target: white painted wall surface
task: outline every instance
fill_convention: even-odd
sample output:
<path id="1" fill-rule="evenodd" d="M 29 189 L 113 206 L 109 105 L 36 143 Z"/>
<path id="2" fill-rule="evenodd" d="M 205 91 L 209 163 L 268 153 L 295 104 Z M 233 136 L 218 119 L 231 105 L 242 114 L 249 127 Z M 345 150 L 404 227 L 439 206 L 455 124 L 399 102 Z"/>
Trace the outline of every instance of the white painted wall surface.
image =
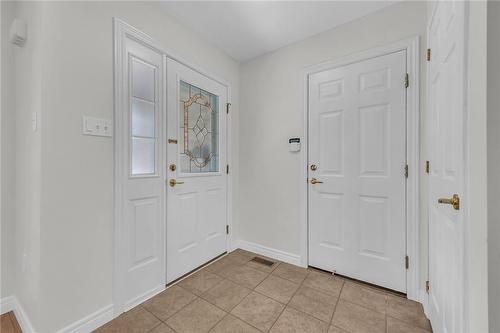
<path id="1" fill-rule="evenodd" d="M 239 66 L 234 60 L 173 21 L 161 9 L 158 3 L 146 2 L 18 2 L 16 15 L 28 20 L 29 42 L 18 54 L 19 63 L 28 67 L 16 66 L 16 75 L 22 79 L 17 85 L 17 148 L 16 182 L 18 220 L 26 220 L 16 233 L 33 242 L 21 241 L 17 245 L 15 262 L 21 262 L 19 254 L 32 251 L 29 270 L 39 271 L 39 294 L 18 286 L 14 292 L 18 294 L 28 293 L 37 299 L 33 301 L 24 296 L 19 297 L 38 332 L 54 332 L 112 303 L 113 231 L 113 139 L 81 135 L 81 115 L 109 118 L 113 116 L 113 42 L 112 19 L 115 15 L 153 37 L 159 45 L 225 80 L 232 86 L 233 120 L 232 132 L 237 133 Z M 42 114 L 40 127 L 37 133 L 31 132 L 31 109 L 39 109 Z M 233 159 L 237 162 L 237 137 L 233 137 Z M 30 75 L 36 76 L 35 84 L 22 81 Z M 237 163 L 232 163 L 232 174 L 237 175 Z M 32 61 L 35 54 L 39 55 L 38 62 Z M 33 45 L 41 45 L 40 49 L 32 50 Z M 36 12 L 38 21 L 30 16 Z M 39 263 L 34 257 L 39 253 Z M 23 276 L 18 268 L 15 273 Z"/>
<path id="2" fill-rule="evenodd" d="M 13 251 L 14 243 L 12 235 L 14 234 L 14 199 L 12 194 L 9 190 L 13 188 L 15 172 L 14 154 L 15 130 L 14 132 L 15 120 L 15 115 L 14 108 L 15 104 L 14 87 L 15 81 L 14 68 L 15 64 L 14 59 L 14 47 L 9 41 L 8 36 L 9 26 L 13 19 L 14 15 L 14 3 L 10 2 L 0 2 L 1 23 L 1 98 L 0 133 L 1 155 L 0 159 L 1 181 L 0 185 L 1 195 L 0 219 L 1 223 L 0 231 L 1 237 L 1 255 L 0 298 L 12 295 L 14 279 L 13 273 L 14 265 Z"/>
<path id="3" fill-rule="evenodd" d="M 477 2 L 472 1 L 469 5 L 468 50 L 468 87 L 467 106 L 469 114 L 468 129 L 469 178 L 468 183 L 469 189 L 466 198 L 465 213 L 468 219 L 465 233 L 468 250 L 468 256 L 466 264 L 468 268 L 466 275 L 468 298 L 465 302 L 469 315 L 469 326 L 470 332 L 479 333 L 488 332 L 488 296 L 487 235 L 488 229 L 487 214 L 488 210 L 487 185 L 487 60 L 487 1 Z"/>
<path id="4" fill-rule="evenodd" d="M 398 40 L 419 35 L 421 44 L 421 134 L 422 142 L 421 160 L 426 161 L 426 145 L 424 133 L 426 129 L 425 110 L 425 70 L 426 20 L 427 15 L 425 2 L 403 2 L 338 27 L 329 31 L 288 46 L 269 54 L 261 56 L 242 65 L 240 80 L 240 175 L 239 184 L 241 189 L 239 204 L 239 237 L 243 240 L 256 243 L 299 256 L 299 234 L 300 230 L 299 199 L 299 184 L 301 164 L 300 154 L 288 152 L 288 138 L 301 136 L 303 123 L 303 85 L 302 68 L 375 47 L 385 45 Z M 427 219 L 426 198 L 424 194 L 421 199 L 421 240 L 422 258 L 427 258 Z M 423 194 L 427 193 L 426 180 L 421 168 L 422 181 L 421 188 Z M 422 282 L 427 275 L 426 263 L 422 262 L 421 269 Z"/>
<path id="5" fill-rule="evenodd" d="M 31 122 L 33 112 L 37 112 L 40 120 L 42 119 L 42 65 L 43 51 L 41 47 L 42 43 L 42 18 L 44 10 L 44 3 L 35 3 L 15 2 L 15 16 L 21 18 L 29 25 L 27 40 L 23 47 L 13 46 L 15 59 L 15 78 L 14 83 L 11 87 L 15 101 L 15 120 L 11 125 L 14 132 L 15 154 L 13 158 L 15 170 L 12 178 L 14 187 L 6 188 L 13 200 L 8 203 L 15 208 L 14 232 L 12 236 L 14 241 L 13 254 L 14 268 L 11 273 L 14 280 L 12 293 L 18 298 L 31 320 L 36 321 L 39 315 L 40 287 L 40 228 L 41 218 L 40 214 L 41 182 L 41 150 L 42 132 L 40 128 L 35 133 L 32 129 Z"/>
<path id="6" fill-rule="evenodd" d="M 500 17 L 500 3 L 492 1 L 488 3 L 488 25 L 487 29 L 488 55 L 487 66 L 488 74 L 488 87 L 487 96 L 488 102 L 487 109 L 487 125 L 488 187 L 488 283 L 489 308 L 489 332 L 500 332 L 500 318 L 499 314 L 500 304 L 500 212 L 498 208 L 500 193 L 500 78 L 500 22 L 498 18 Z"/>

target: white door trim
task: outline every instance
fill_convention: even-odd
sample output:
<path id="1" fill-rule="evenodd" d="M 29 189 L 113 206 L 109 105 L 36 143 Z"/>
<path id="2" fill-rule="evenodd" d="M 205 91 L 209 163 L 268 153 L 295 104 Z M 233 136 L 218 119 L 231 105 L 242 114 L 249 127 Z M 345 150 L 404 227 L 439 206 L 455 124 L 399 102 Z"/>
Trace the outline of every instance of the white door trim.
<path id="1" fill-rule="evenodd" d="M 124 171 L 123 166 L 118 163 L 121 159 L 119 157 L 123 150 L 120 138 L 123 131 L 120 113 L 125 94 L 121 84 L 123 77 L 124 59 L 121 57 L 125 39 L 129 38 L 156 50 L 164 55 L 163 60 L 165 65 L 167 58 L 173 59 L 195 71 L 223 85 L 227 91 L 227 102 L 231 104 L 231 86 L 226 81 L 215 76 L 197 66 L 190 63 L 169 50 L 159 46 L 153 38 L 118 18 L 113 17 L 114 51 L 113 57 L 114 65 L 114 99 L 113 118 L 114 122 L 113 153 L 114 164 L 113 187 L 114 191 L 113 196 L 114 207 L 113 226 L 114 231 L 113 258 L 113 293 L 114 317 L 118 316 L 125 310 L 123 296 L 123 282 L 119 273 L 122 267 L 123 254 L 120 250 L 122 241 L 121 237 L 122 233 L 120 217 L 123 208 L 122 203 L 123 184 L 121 184 L 121 176 Z M 233 230 L 232 201 L 232 189 L 233 181 L 231 171 L 227 176 L 227 222 L 230 231 Z M 227 162 L 231 167 L 233 164 L 231 149 L 232 136 L 231 129 L 231 111 L 227 116 Z M 136 303 L 138 304 L 165 289 L 165 282 L 163 285 L 142 296 Z M 230 232 L 227 238 L 227 252 L 231 251 L 234 233 Z M 164 156 L 161 167 L 166 168 L 167 163 L 166 149 L 164 149 Z M 163 81 L 165 89 L 164 94 L 166 102 L 166 73 L 164 73 Z M 163 111 L 166 120 L 166 106 Z M 166 218 L 163 223 L 166 231 Z M 166 251 L 166 244 L 162 244 L 165 251 Z M 163 278 L 166 282 L 166 271 Z M 165 124 L 161 126 L 166 131 Z M 165 200 L 165 211 L 167 209 Z"/>
<path id="2" fill-rule="evenodd" d="M 301 176 L 299 180 L 300 196 L 300 216 L 301 220 L 300 239 L 300 249 L 301 263 L 304 267 L 308 265 L 308 210 L 307 206 L 308 198 L 308 112 L 308 78 L 311 74 L 371 58 L 399 51 L 406 50 L 407 62 L 407 71 L 411 80 L 407 91 L 407 99 L 406 103 L 407 109 L 407 140 L 406 144 L 407 154 L 407 163 L 409 167 L 409 175 L 407 181 L 407 196 L 406 200 L 407 210 L 407 254 L 410 259 L 410 265 L 407 271 L 407 295 L 409 299 L 420 301 L 420 291 L 421 287 L 419 282 L 420 260 L 419 252 L 420 248 L 419 217 L 419 189 L 420 169 L 419 154 L 420 150 L 419 133 L 419 118 L 420 114 L 419 101 L 420 68 L 419 53 L 419 36 L 395 42 L 391 44 L 375 48 L 334 60 L 307 67 L 302 71 L 303 83 L 303 130 L 302 139 L 304 148 L 301 152 Z"/>

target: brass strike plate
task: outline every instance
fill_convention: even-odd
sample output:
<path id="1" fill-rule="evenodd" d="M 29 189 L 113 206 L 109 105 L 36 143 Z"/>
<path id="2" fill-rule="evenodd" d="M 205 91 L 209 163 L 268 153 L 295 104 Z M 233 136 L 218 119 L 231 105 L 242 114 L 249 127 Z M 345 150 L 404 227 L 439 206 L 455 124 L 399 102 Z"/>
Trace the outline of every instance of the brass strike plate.
<path id="1" fill-rule="evenodd" d="M 168 143 L 171 144 L 177 144 L 178 142 L 178 140 L 176 139 L 168 139 Z"/>

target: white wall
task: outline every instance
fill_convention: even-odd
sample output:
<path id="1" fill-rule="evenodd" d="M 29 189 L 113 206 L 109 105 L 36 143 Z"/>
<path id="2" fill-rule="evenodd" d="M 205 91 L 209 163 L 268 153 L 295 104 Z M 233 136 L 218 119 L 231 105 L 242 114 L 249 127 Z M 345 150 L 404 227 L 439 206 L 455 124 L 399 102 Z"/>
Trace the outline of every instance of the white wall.
<path id="1" fill-rule="evenodd" d="M 257 58 L 242 65 L 240 77 L 240 186 L 241 190 L 239 205 L 239 237 L 243 240 L 256 243 L 299 256 L 300 245 L 299 186 L 301 164 L 300 155 L 288 152 L 288 137 L 302 136 L 303 118 L 303 106 L 301 102 L 303 93 L 303 80 L 301 73 L 304 67 L 316 64 L 375 47 L 385 45 L 398 40 L 419 35 L 421 44 L 421 65 L 425 69 L 426 21 L 426 2 L 404 2 L 384 9 L 326 32 Z M 422 197 L 421 221 L 422 258 L 427 258 L 427 229 L 426 198 Z M 421 130 L 425 134 L 425 71 L 421 70 Z M 421 158 L 425 162 L 426 143 L 424 139 Z M 427 274 L 426 270 L 427 264 L 422 264 L 422 282 Z M 425 177 L 422 176 L 421 192 L 426 193 Z"/>
<path id="2" fill-rule="evenodd" d="M 468 143 L 468 190 L 465 197 L 465 213 L 467 220 L 465 235 L 465 240 L 468 251 L 466 278 L 466 286 L 468 297 L 465 301 L 465 305 L 468 310 L 470 332 L 488 332 L 488 305 L 487 228 L 487 143 L 486 139 L 487 129 L 487 2 L 470 2 L 469 7 L 468 48 L 468 84 L 467 107 L 469 117 L 467 125 Z"/>
<path id="3" fill-rule="evenodd" d="M 1 246 L 0 250 L 1 254 L 0 298 L 8 296 L 12 294 L 14 279 L 12 272 L 14 271 L 13 250 L 14 244 L 12 235 L 14 235 L 14 202 L 12 193 L 8 190 L 13 188 L 13 179 L 15 175 L 14 151 L 15 133 L 13 129 L 15 125 L 15 114 L 14 109 L 15 101 L 13 85 L 15 81 L 14 68 L 15 64 L 14 59 L 14 47 L 9 41 L 8 36 L 9 26 L 14 16 L 14 4 L 11 2 L 0 2 L 1 20 L 0 19 L 1 28 L 1 92 L 1 118 L 0 123 L 1 127 L 0 131 L 1 135 L 0 139 L 1 149 L 1 172 L 0 185 L 1 191 L 0 222 Z"/>
<path id="4" fill-rule="evenodd" d="M 8 122 L 9 134 L 13 141 L 6 144 L 14 149 L 10 157 L 14 164 L 9 176 L 9 182 L 5 189 L 8 193 L 7 206 L 16 210 L 9 216 L 14 218 L 11 238 L 14 243 L 12 255 L 13 268 L 10 272 L 10 278 L 14 281 L 11 293 L 15 294 L 27 312 L 31 314 L 31 320 L 37 321 L 40 293 L 40 224 L 41 130 L 34 132 L 31 127 L 32 112 L 37 112 L 41 119 L 42 97 L 41 66 L 42 52 L 41 45 L 43 4 L 39 3 L 28 4 L 19 2 L 10 5 L 14 7 L 14 15 L 23 19 L 29 24 L 28 37 L 23 47 L 8 45 L 15 58 L 14 65 L 11 69 L 16 76 L 9 85 L 9 93 L 14 99 L 14 108 L 10 110 L 14 117 Z M 10 26 L 11 22 L 3 22 Z"/>
<path id="5" fill-rule="evenodd" d="M 500 307 L 500 213 L 498 206 L 500 195 L 500 80 L 500 19 L 500 3 L 492 1 L 488 3 L 488 25 L 487 30 L 488 40 L 488 58 L 487 62 L 488 70 L 488 87 L 487 96 L 488 102 L 487 109 L 487 130 L 488 182 L 488 260 L 489 276 L 488 280 L 489 312 L 489 328 L 490 332 L 500 332 L 500 316 L 498 315 Z"/>
<path id="6" fill-rule="evenodd" d="M 113 154 L 112 139 L 80 135 L 82 115 L 111 118 L 113 113 L 113 49 L 112 18 L 116 16 L 150 35 L 163 47 L 232 84 L 233 133 L 237 133 L 239 68 L 236 62 L 169 18 L 162 9 L 160 3 L 138 2 L 19 2 L 17 15 L 28 20 L 30 41 L 17 55 L 20 66 L 16 66 L 17 77 L 28 78 L 28 72 L 42 80 L 17 83 L 17 156 L 17 176 L 16 180 L 18 220 L 26 219 L 25 228 L 15 231 L 32 242 L 19 242 L 14 261 L 21 262 L 22 253 L 30 253 L 29 271 L 39 272 L 39 294 L 17 287 L 14 293 L 35 295 L 39 298 L 33 303 L 26 295 L 19 298 L 38 332 L 54 332 L 112 303 L 113 231 Z M 31 110 L 39 108 L 41 115 L 41 128 L 35 133 L 31 132 Z M 234 140 L 233 158 L 237 160 L 237 136 Z M 234 162 L 231 171 L 237 176 L 237 166 Z M 27 192 L 29 184 L 36 190 L 31 193 Z M 28 276 L 17 269 L 19 277 Z M 36 58 L 24 59 L 22 53 L 31 58 L 36 54 Z M 35 223 L 35 217 L 39 217 L 39 224 Z M 38 21 L 31 16 L 37 14 Z M 39 253 L 39 263 L 35 257 Z"/>

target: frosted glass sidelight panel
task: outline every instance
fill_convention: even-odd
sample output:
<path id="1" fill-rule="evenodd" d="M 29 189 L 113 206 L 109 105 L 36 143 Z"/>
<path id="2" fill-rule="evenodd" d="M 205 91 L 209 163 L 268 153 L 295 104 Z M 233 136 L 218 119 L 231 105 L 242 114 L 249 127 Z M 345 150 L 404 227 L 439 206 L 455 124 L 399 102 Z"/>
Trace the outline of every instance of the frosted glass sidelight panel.
<path id="1" fill-rule="evenodd" d="M 219 140 L 218 131 L 219 127 L 218 100 L 218 96 L 212 94 L 199 88 L 180 80 L 180 102 L 179 106 L 180 110 L 180 131 L 181 135 L 180 142 L 180 164 L 182 173 L 194 173 L 219 172 Z"/>
<path id="2" fill-rule="evenodd" d="M 132 93 L 133 97 L 140 98 L 154 103 L 155 97 L 155 67 L 154 67 L 136 59 L 132 59 Z"/>
<path id="3" fill-rule="evenodd" d="M 132 175 L 147 174 L 151 174 L 155 173 L 155 151 L 156 139 L 152 138 L 142 138 L 132 137 Z"/>
<path id="4" fill-rule="evenodd" d="M 155 104 L 153 103 L 138 99 L 133 99 L 132 104 L 132 136 L 148 137 L 153 138 L 155 137 Z"/>

